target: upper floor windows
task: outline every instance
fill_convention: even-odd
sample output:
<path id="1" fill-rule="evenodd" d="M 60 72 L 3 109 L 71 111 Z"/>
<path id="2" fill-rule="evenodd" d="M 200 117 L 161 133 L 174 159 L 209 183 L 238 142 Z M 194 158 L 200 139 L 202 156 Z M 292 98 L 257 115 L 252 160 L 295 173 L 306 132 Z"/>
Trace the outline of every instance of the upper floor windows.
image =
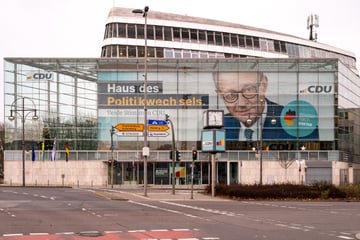
<path id="1" fill-rule="evenodd" d="M 151 25 L 147 25 L 147 39 L 150 40 L 173 41 L 178 42 L 187 42 L 199 44 L 204 44 L 231 47 L 253 49 L 260 49 L 260 42 L 260 38 L 253 36 L 249 36 L 231 33 L 197 29 L 165 26 Z M 118 23 L 109 23 L 106 27 L 104 38 L 128 38 L 145 39 L 144 24 Z M 279 41 L 275 42 L 274 40 L 266 39 L 261 39 L 264 42 L 270 42 L 269 44 L 275 47 L 265 48 L 269 51 L 282 52 L 286 53 L 286 46 L 285 42 Z M 260 50 L 264 50 L 263 46 Z"/>

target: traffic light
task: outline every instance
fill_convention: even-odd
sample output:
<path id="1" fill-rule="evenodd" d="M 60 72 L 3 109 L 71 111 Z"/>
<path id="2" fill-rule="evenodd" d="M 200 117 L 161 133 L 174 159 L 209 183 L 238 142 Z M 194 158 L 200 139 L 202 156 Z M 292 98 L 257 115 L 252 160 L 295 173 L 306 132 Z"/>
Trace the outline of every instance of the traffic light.
<path id="1" fill-rule="evenodd" d="M 180 161 L 181 159 L 181 153 L 178 151 L 176 151 L 176 161 Z"/>
<path id="2" fill-rule="evenodd" d="M 108 165 L 110 168 L 112 164 L 112 160 L 110 158 L 108 161 Z"/>
<path id="3" fill-rule="evenodd" d="M 173 157 L 172 159 L 173 154 L 173 151 L 171 149 L 169 156 L 172 161 Z"/>
<path id="4" fill-rule="evenodd" d="M 193 150 L 192 153 L 192 158 L 193 160 L 197 160 L 197 154 L 198 154 L 196 150 Z"/>

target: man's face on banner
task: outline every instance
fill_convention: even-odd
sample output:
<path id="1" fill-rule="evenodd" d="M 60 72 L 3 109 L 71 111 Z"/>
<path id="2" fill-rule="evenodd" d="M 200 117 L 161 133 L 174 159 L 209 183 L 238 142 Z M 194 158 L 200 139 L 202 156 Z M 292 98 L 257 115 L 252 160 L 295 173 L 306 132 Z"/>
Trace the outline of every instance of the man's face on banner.
<path id="1" fill-rule="evenodd" d="M 256 72 L 219 72 L 217 80 L 217 91 L 222 97 L 227 108 L 231 115 L 246 125 L 249 118 L 252 119 L 252 123 L 255 123 L 258 115 L 263 112 L 265 100 L 265 94 L 267 87 L 267 78 L 261 74 L 261 78 Z"/>

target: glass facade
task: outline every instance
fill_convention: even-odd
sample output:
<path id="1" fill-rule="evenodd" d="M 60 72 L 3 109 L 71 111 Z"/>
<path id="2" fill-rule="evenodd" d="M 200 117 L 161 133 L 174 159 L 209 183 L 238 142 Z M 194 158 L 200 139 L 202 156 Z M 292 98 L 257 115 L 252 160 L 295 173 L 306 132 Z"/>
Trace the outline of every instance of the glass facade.
<path id="1" fill-rule="evenodd" d="M 148 120 L 165 120 L 165 114 L 169 115 L 174 124 L 176 147 L 182 154 L 178 171 L 185 174 L 180 180 L 185 184 L 189 179 L 192 147 L 202 150 L 203 111 L 210 109 L 224 110 L 226 152 L 219 154 L 219 181 L 237 183 L 240 160 L 256 159 L 254 149 L 263 148 L 265 160 L 279 160 L 305 147 L 308 152 L 302 154 L 304 159 L 359 161 L 359 123 L 360 87 L 358 77 L 336 59 L 152 59 L 148 64 L 147 92 Z M 21 114 L 20 109 L 27 109 L 35 104 L 40 119 L 36 121 L 31 120 L 31 114 L 26 114 L 25 129 L 25 144 L 28 151 L 34 146 L 40 152 L 44 143 L 47 160 L 56 141 L 59 157 L 63 157 L 66 143 L 71 150 L 70 159 L 105 160 L 110 159 L 110 127 L 131 124 L 138 126 L 144 123 L 144 63 L 138 59 L 25 59 L 7 58 L 5 62 L 5 147 L 7 159 L 21 149 L 21 117 L 12 122 L 7 118 L 11 110 Z M 143 175 L 141 150 L 143 146 L 143 132 L 136 129 L 118 130 L 114 139 L 115 158 L 119 163 L 116 171 L 121 177 L 116 182 L 131 181 L 142 182 Z M 172 145 L 171 131 L 166 127 L 149 128 L 148 144 L 151 150 L 149 158 L 149 183 L 160 184 L 169 184 L 169 151 Z M 202 184 L 209 184 L 209 155 L 200 152 L 195 172 L 197 181 Z M 251 138 L 247 139 L 242 135 L 247 126 L 252 132 Z M 24 98 L 24 106 L 17 100 Z"/>
<path id="2" fill-rule="evenodd" d="M 25 130 L 26 148 L 29 149 L 32 144 L 36 144 L 36 149 L 40 149 L 43 142 L 44 144 L 44 149 L 49 150 L 53 148 L 54 141 L 60 149 L 65 149 L 66 142 L 72 149 L 79 150 L 97 149 L 97 89 L 96 78 L 93 78 L 89 75 L 81 75 L 81 72 L 76 70 L 76 62 L 66 61 L 66 67 L 54 61 L 31 61 L 24 64 L 5 61 L 5 82 L 4 86 L 5 106 L 5 116 L 8 116 L 11 109 L 17 113 L 14 121 L 10 121 L 5 117 L 5 128 L 6 132 L 5 141 L 5 148 L 16 150 L 21 149 L 22 132 L 17 130 L 22 126 L 22 113 L 21 109 L 27 109 L 36 106 L 37 114 L 40 118 L 40 121 L 33 121 L 28 111 L 25 111 Z M 62 71 L 54 71 L 54 69 L 60 67 Z M 25 98 L 23 107 L 22 104 L 21 98 Z"/>

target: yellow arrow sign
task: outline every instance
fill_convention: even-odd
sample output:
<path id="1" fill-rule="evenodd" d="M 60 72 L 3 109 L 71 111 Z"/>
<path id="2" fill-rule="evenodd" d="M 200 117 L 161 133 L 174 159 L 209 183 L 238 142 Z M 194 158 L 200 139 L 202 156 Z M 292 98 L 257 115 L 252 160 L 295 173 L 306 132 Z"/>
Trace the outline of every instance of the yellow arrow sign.
<path id="1" fill-rule="evenodd" d="M 148 130 L 151 131 L 166 131 L 170 128 L 166 125 L 148 125 Z"/>
<path id="2" fill-rule="evenodd" d="M 114 127 L 119 131 L 143 131 L 144 129 L 144 124 L 127 123 L 120 123 L 122 124 L 118 124 Z"/>

